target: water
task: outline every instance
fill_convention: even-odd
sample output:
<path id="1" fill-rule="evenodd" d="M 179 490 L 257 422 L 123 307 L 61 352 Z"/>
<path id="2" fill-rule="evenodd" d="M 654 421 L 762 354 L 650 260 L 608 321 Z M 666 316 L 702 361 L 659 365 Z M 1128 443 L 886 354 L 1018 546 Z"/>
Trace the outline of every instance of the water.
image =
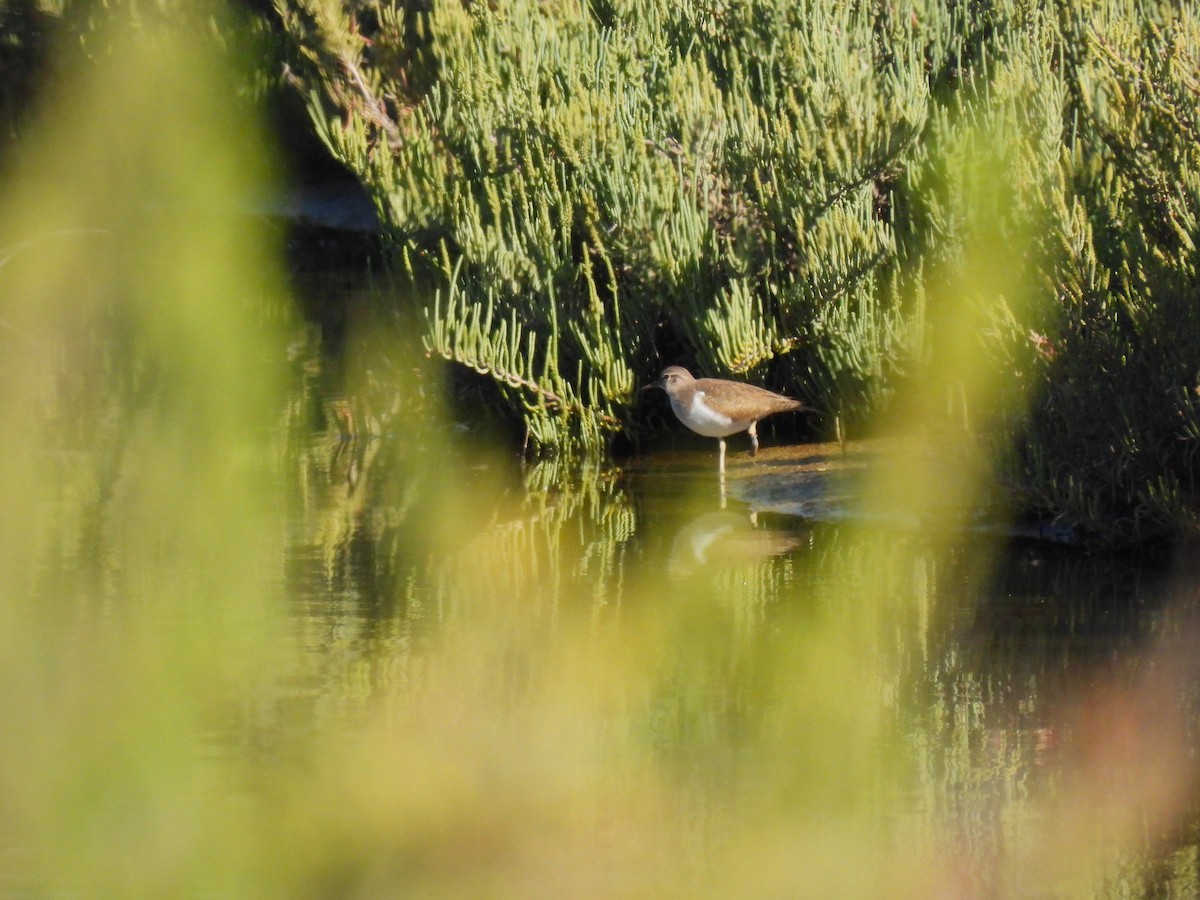
<path id="1" fill-rule="evenodd" d="M 1188 896 L 1198 880 L 1193 796 L 1196 693 L 1189 648 L 1195 633 L 1191 581 L 1170 566 L 978 531 L 946 539 L 910 520 L 861 521 L 854 512 L 855 477 L 871 466 L 872 447 L 770 447 L 754 463 L 732 454 L 727 490 L 720 489 L 713 449 L 705 445 L 576 469 L 460 450 L 438 490 L 456 491 L 454 522 L 435 548 L 422 527 L 412 548 L 411 511 L 372 502 L 344 511 L 363 483 L 331 477 L 308 517 L 350 516 L 290 545 L 287 596 L 313 670 L 305 726 L 336 735 L 350 722 L 395 716 L 423 740 L 450 741 L 452 757 L 476 778 L 497 779 L 498 801 L 481 784 L 448 802 L 453 814 L 486 831 L 524 806 L 505 792 L 530 790 L 552 834 L 525 822 L 483 868 L 508 886 L 547 887 L 528 867 L 580 865 L 589 892 L 754 891 L 841 895 L 901 884 L 905 893 Z M 823 519 L 785 514 L 791 496 Z M 454 871 L 437 873 L 435 885 L 459 885 Z M 383 464 L 366 478 L 390 478 Z"/>
<path id="2" fill-rule="evenodd" d="M 378 320 L 344 324 L 332 335 L 301 327 L 287 350 L 251 344 L 228 360 L 257 362 L 215 391 L 202 361 L 97 318 L 138 353 L 45 354 L 30 340 L 5 407 L 37 441 L 9 439 L 0 698 L 10 728 L 0 749 L 1 894 L 244 895 L 1193 896 L 1197 887 L 1195 575 L 1185 564 L 1153 563 L 1002 536 L 996 521 L 963 514 L 889 444 L 789 447 L 773 436 L 753 462 L 734 438 L 723 491 L 711 441 L 679 441 L 618 462 L 520 461 L 503 426 L 455 409 L 430 366 L 384 306 Z M 893 471 L 938 495 L 927 505 L 895 488 Z M 265 375 L 286 356 L 290 376 L 276 393 Z M 963 483 L 951 460 L 938 469 L 947 484 Z"/>

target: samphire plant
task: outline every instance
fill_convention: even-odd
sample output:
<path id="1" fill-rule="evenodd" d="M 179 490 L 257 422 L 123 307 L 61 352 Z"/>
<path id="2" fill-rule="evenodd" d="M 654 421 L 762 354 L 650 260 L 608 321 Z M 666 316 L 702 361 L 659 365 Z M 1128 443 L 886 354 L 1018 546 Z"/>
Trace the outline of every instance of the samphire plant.
<path id="1" fill-rule="evenodd" d="M 665 359 L 690 363 L 707 373 L 753 373 L 777 358 L 798 357 L 783 373 L 799 380 L 792 387 L 854 417 L 870 412 L 885 381 L 871 376 L 903 367 L 919 318 L 901 304 L 894 272 L 898 261 L 890 193 L 926 117 L 928 47 L 918 23 L 832 2 L 792 7 L 768 3 L 711 6 L 637 3 L 408 6 L 311 2 L 276 4 L 296 50 L 313 117 L 333 152 L 356 172 L 373 193 L 399 258 L 443 271 L 446 285 L 427 311 L 429 348 L 495 378 L 538 447 L 599 446 L 630 423 L 636 379 Z"/>
<path id="2" fill-rule="evenodd" d="M 666 362 L 683 362 L 711 375 L 746 375 L 803 396 L 854 431 L 885 410 L 895 385 L 932 354 L 963 351 L 1010 370 L 1027 404 L 992 420 L 1007 479 L 1031 505 L 1087 522 L 1122 517 L 1132 526 L 1188 518 L 1194 494 L 1200 336 L 1197 332 L 1198 90 L 1200 27 L 1194 8 L 1150 0 L 939 2 L 611 2 L 392 3 L 379 0 L 275 0 L 276 18 L 292 47 L 289 68 L 322 138 L 373 194 L 398 264 L 441 279 L 424 312 L 428 350 L 492 378 L 535 449 L 604 448 L 618 432 L 634 429 L 637 382 Z M 1019 297 L 984 298 L 991 322 L 967 348 L 939 344 L 933 284 L 976 283 L 960 271 L 984 220 L 996 260 L 1021 272 Z M 966 182 L 970 172 L 999 186 L 996 209 L 982 209 Z"/>

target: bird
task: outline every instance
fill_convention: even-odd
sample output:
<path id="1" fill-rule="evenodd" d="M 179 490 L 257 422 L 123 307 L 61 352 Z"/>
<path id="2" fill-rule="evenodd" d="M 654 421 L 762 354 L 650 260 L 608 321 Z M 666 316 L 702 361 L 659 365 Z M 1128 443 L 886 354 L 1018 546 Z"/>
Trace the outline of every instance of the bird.
<path id="1" fill-rule="evenodd" d="M 719 471 L 723 478 L 725 471 L 726 437 L 747 430 L 751 440 L 751 456 L 756 455 L 759 445 L 756 430 L 757 422 L 770 415 L 805 408 L 802 402 L 747 383 L 711 378 L 694 378 L 688 370 L 680 366 L 670 366 L 663 370 L 659 378 L 642 389 L 660 388 L 667 393 L 673 410 L 680 421 L 693 431 L 704 436 L 717 438 L 719 442 Z"/>

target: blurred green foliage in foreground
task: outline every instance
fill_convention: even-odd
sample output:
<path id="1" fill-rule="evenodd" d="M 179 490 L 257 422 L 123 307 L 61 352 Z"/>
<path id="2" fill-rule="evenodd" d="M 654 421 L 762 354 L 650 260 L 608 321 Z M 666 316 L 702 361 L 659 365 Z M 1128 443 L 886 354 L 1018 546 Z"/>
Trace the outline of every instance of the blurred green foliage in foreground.
<path id="1" fill-rule="evenodd" d="M 1109 723 L 1156 711 L 1137 727 L 1075 731 L 1088 769 L 1063 750 L 1039 776 L 994 769 L 1006 790 L 982 794 L 960 773 L 973 752 L 958 724 L 978 700 L 949 691 L 934 704 L 911 706 L 913 668 L 934 657 L 954 621 L 938 608 L 959 564 L 986 573 L 991 549 L 956 550 L 958 525 L 979 492 L 987 447 L 956 444 L 954 455 L 901 455 L 870 477 L 866 493 L 882 512 L 935 510 L 946 524 L 909 537 L 848 528 L 817 542 L 802 596 L 787 568 L 744 566 L 719 577 L 631 564 L 639 522 L 603 471 L 576 472 L 572 488 L 533 484 L 517 500 L 465 456 L 426 399 L 415 397 L 402 344 L 388 348 L 397 365 L 372 365 L 369 328 L 349 338 L 346 391 L 382 397 L 404 439 L 370 444 L 387 463 L 356 470 L 341 505 L 319 506 L 289 468 L 309 442 L 284 336 L 295 331 L 265 232 L 231 209 L 269 170 L 257 129 L 230 109 L 227 76 L 181 27 L 145 22 L 106 35 L 112 53 L 64 73 L 41 107 L 0 200 L 0 497 L 0 894 L 91 896 L 767 896 L 1089 895 L 1107 885 L 1120 894 L 1145 843 L 1177 824 L 1192 770 L 1179 729 L 1178 685 L 1151 664 L 1109 691 L 1092 676 Z M 343 622 L 331 611 L 306 611 L 284 590 L 294 532 L 313 529 L 327 553 L 315 567 L 333 581 L 350 532 L 393 560 L 394 579 L 373 585 L 377 609 Z M 962 352 L 927 369 L 904 401 L 913 435 L 938 416 L 947 384 L 956 384 L 968 409 L 1014 410 L 1018 392 L 999 371 Z M 974 295 L 1019 291 L 1020 273 L 1006 272 L 984 225 L 964 261 Z M 986 311 L 941 295 L 943 333 L 961 346 Z M 981 820 L 995 841 L 974 842 Z"/>

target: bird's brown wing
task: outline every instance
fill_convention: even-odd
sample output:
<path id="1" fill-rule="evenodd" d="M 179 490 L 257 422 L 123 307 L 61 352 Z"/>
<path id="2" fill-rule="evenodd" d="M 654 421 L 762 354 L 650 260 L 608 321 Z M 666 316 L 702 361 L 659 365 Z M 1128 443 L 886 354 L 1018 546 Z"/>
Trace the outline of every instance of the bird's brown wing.
<path id="1" fill-rule="evenodd" d="M 700 379 L 695 382 L 695 388 L 704 392 L 704 400 L 715 411 L 736 421 L 757 420 L 772 414 L 799 409 L 803 405 L 800 401 L 780 395 L 757 386 L 744 383 L 714 379 Z"/>

